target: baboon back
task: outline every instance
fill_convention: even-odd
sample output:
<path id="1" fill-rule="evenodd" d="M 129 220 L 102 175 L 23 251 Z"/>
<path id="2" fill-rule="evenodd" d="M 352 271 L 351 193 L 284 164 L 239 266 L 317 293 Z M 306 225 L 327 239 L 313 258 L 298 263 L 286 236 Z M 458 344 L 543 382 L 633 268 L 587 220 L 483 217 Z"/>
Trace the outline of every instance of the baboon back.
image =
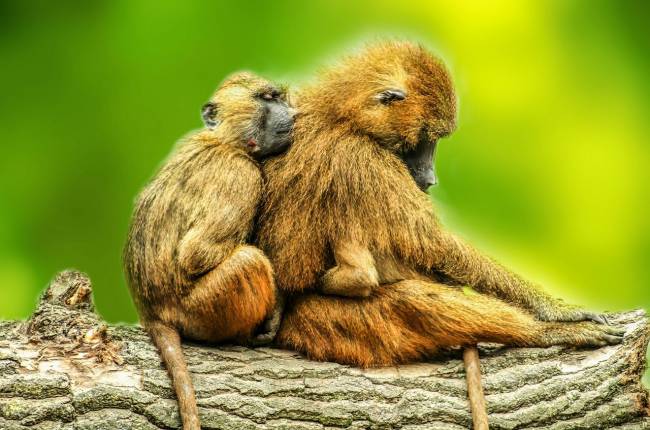
<path id="1" fill-rule="evenodd" d="M 195 231 L 208 232 L 205 243 L 220 243 L 223 247 L 222 258 L 226 258 L 237 245 L 245 242 L 250 232 L 262 189 L 261 172 L 249 157 L 228 145 L 206 144 L 207 133 L 200 133 L 191 137 L 175 152 L 152 182 L 143 190 L 136 205 L 130 232 L 125 249 L 125 266 L 130 286 L 138 286 L 139 290 L 132 295 L 137 302 L 145 298 L 152 307 L 159 302 L 167 304 L 176 297 L 182 297 L 195 281 L 196 275 L 208 271 L 220 262 L 212 259 L 203 261 L 201 252 L 193 253 L 189 264 L 195 273 L 188 271 L 188 261 L 183 264 L 179 260 L 179 251 L 185 239 Z"/>

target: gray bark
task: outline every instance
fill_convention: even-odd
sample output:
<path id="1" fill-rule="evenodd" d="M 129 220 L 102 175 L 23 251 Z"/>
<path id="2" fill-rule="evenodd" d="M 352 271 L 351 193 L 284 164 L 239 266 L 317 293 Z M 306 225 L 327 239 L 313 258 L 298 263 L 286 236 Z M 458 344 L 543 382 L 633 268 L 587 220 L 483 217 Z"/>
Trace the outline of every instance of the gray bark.
<path id="1" fill-rule="evenodd" d="M 177 407 L 167 374 L 146 334 L 136 326 L 107 326 L 95 315 L 90 298 L 90 281 L 78 272 L 62 272 L 49 287 L 30 321 L 0 321 L 0 429 L 120 429 L 176 429 L 180 424 Z M 270 348 L 251 349 L 234 346 L 204 346 L 187 343 L 185 352 L 197 391 L 202 422 L 205 429 L 439 429 L 466 429 L 472 427 L 460 351 L 451 351 L 437 361 L 390 368 L 364 370 L 336 364 L 308 361 L 293 352 Z M 612 323 L 627 327 L 626 339 L 621 345 L 579 350 L 565 347 L 511 349 L 488 344 L 480 347 L 483 377 L 491 429 L 650 429 L 647 392 L 641 385 L 650 330 L 643 310 L 611 315 Z"/>

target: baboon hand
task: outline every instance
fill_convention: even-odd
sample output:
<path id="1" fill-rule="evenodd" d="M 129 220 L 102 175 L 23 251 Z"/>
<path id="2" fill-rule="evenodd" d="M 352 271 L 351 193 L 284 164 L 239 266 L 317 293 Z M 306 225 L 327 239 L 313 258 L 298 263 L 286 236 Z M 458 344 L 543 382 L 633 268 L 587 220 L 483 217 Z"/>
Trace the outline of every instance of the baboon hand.
<path id="1" fill-rule="evenodd" d="M 555 324 L 551 327 L 544 329 L 544 337 L 547 345 L 565 344 L 575 346 L 587 346 L 598 347 L 618 344 L 622 342 L 625 334 L 625 329 L 585 321 L 577 323 L 559 324 Z"/>
<path id="2" fill-rule="evenodd" d="M 373 289 L 379 285 L 377 272 L 374 266 L 367 267 L 335 266 L 327 271 L 323 276 L 321 280 L 321 293 L 329 295 L 336 295 L 350 297 L 368 297 L 371 293 Z"/>
<path id="3" fill-rule="evenodd" d="M 542 321 L 553 322 L 569 322 L 592 321 L 599 324 L 610 324 L 605 314 L 598 313 L 584 310 L 578 307 L 569 305 L 559 300 L 553 300 L 552 302 L 541 304 L 535 311 L 537 318 Z"/>

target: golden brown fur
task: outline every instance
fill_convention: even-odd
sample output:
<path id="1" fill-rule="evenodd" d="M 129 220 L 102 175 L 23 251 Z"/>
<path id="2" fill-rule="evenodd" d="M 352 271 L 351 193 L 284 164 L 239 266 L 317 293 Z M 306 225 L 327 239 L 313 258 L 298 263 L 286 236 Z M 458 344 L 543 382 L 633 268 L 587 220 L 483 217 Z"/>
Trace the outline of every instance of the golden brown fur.
<path id="1" fill-rule="evenodd" d="M 156 343 L 171 374 L 178 397 L 185 429 L 200 429 L 194 393 L 181 351 L 179 333 L 183 338 L 213 342 L 229 340 L 242 342 L 249 339 L 255 329 L 273 310 L 276 299 L 272 268 L 266 256 L 256 247 L 247 245 L 263 190 L 263 183 L 260 167 L 247 151 L 247 142 L 259 126 L 260 109 L 254 95 L 268 87 L 269 82 L 249 74 L 238 74 L 225 81 L 212 99 L 219 107 L 218 117 L 219 125 L 213 130 L 202 130 L 185 139 L 138 198 L 124 254 L 124 263 L 130 289 L 143 323 Z"/>
<path id="2" fill-rule="evenodd" d="M 276 342 L 283 347 L 295 348 L 313 358 L 365 366 L 387 365 L 423 359 L 443 347 L 487 341 L 516 345 L 595 344 L 620 341 L 618 330 L 588 322 L 569 324 L 542 321 L 602 321 L 602 317 L 565 305 L 472 249 L 441 227 L 427 195 L 419 190 L 399 155 L 415 147 L 421 138 L 436 139 L 447 135 L 455 128 L 456 100 L 449 74 L 443 64 L 421 47 L 407 43 L 381 43 L 343 61 L 340 65 L 323 74 L 317 83 L 298 92 L 297 105 L 301 114 L 295 125 L 293 146 L 287 153 L 264 164 L 268 194 L 261 213 L 258 242 L 275 266 L 277 287 L 295 295 L 287 310 Z M 389 106 L 377 102 L 376 94 L 391 88 L 404 89 L 408 97 Z M 441 284 L 441 280 L 450 285 L 471 285 L 480 295 L 467 296 L 461 289 Z M 316 294 L 317 290 L 360 298 L 346 298 Z"/>

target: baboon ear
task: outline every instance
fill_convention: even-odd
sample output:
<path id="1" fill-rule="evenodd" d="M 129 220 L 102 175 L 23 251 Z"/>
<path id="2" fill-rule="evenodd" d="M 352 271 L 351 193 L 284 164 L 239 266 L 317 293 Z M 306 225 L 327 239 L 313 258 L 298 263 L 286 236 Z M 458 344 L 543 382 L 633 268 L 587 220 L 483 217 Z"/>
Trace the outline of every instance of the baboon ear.
<path id="1" fill-rule="evenodd" d="M 217 113 L 217 108 L 216 104 L 212 102 L 207 102 L 201 109 L 201 115 L 204 123 L 207 128 L 211 129 L 215 128 L 218 124 L 216 117 Z"/>

